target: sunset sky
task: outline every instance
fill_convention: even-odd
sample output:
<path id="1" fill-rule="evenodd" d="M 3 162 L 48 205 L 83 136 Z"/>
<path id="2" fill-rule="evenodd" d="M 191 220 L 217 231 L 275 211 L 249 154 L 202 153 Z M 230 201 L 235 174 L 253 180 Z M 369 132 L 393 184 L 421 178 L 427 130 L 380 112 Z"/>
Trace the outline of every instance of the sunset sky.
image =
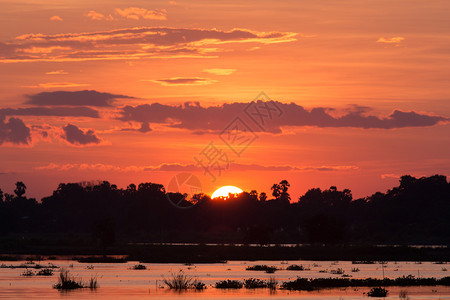
<path id="1" fill-rule="evenodd" d="M 27 195 L 39 198 L 50 194 L 62 182 L 107 180 L 123 188 L 131 183 L 152 182 L 167 185 L 172 177 L 183 172 L 192 173 L 200 179 L 203 192 L 210 194 L 221 185 L 233 185 L 247 191 L 270 192 L 271 185 L 284 179 L 291 183 L 291 195 L 294 201 L 309 188 L 335 185 L 340 189 L 349 188 L 357 198 L 395 186 L 400 175 L 425 176 L 450 173 L 450 1 L 349 0 L 287 1 L 170 1 L 0 0 L 0 189 L 12 193 L 15 181 L 23 181 L 28 186 Z"/>

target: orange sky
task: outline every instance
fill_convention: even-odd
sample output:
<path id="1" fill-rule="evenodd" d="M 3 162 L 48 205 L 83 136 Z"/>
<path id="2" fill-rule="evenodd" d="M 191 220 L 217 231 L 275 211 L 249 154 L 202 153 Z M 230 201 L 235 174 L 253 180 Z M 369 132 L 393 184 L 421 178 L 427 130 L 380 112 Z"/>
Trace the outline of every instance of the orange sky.
<path id="1" fill-rule="evenodd" d="M 291 184 L 292 199 L 296 199 L 309 188 L 336 185 L 341 189 L 349 187 L 358 198 L 394 186 L 402 174 L 417 176 L 450 173 L 450 81 L 450 3 L 446 1 L 331 1 L 61 1 L 7 1 L 0 2 L 0 189 L 12 193 L 14 183 L 21 179 L 28 187 L 28 195 L 40 198 L 51 193 L 60 182 L 108 180 L 124 188 L 127 184 L 151 181 L 166 185 L 172 177 L 181 172 L 190 172 L 199 177 L 204 192 L 211 193 L 220 185 L 234 185 L 243 189 L 269 192 L 272 184 L 286 178 Z M 240 117 L 256 138 L 238 155 L 223 141 L 223 134 L 236 117 Z M 195 161 L 211 142 L 227 155 L 230 164 L 212 179 Z M 278 110 L 262 128 L 245 113 L 244 108 L 263 91 L 270 97 Z"/>

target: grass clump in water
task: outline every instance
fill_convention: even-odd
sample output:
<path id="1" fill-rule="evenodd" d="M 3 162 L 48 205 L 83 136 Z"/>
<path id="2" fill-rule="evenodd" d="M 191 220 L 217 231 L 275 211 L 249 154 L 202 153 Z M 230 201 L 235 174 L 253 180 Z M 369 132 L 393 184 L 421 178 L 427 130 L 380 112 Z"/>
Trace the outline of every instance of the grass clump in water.
<path id="1" fill-rule="evenodd" d="M 181 269 L 178 273 L 171 273 L 171 277 L 169 278 L 164 278 L 163 276 L 163 281 L 165 285 L 171 289 L 178 290 L 182 290 L 193 289 L 202 290 L 206 288 L 205 284 L 198 280 L 194 277 L 190 275 L 185 274 Z"/>
<path id="2" fill-rule="evenodd" d="M 84 288 L 81 279 L 77 279 L 71 275 L 69 271 L 64 269 L 61 269 L 58 279 L 58 281 L 54 286 L 54 288 L 61 290 L 68 290 L 73 289 Z"/>
<path id="3" fill-rule="evenodd" d="M 235 280 L 224 280 L 215 283 L 215 288 L 224 289 L 240 289 L 243 287 L 243 283 L 241 281 Z"/>
<path id="4" fill-rule="evenodd" d="M 267 273 L 273 273 L 278 270 L 277 268 L 273 266 L 263 265 L 253 265 L 255 266 L 250 266 L 246 268 L 246 270 L 251 271 L 265 271 Z"/>
<path id="5" fill-rule="evenodd" d="M 384 288 L 380 287 L 373 287 L 367 294 L 367 296 L 372 297 L 386 297 L 388 293 L 388 290 Z"/>
<path id="6" fill-rule="evenodd" d="M 40 270 L 38 270 L 40 271 L 35 274 L 38 276 L 52 276 L 53 274 L 53 269 L 49 268 L 45 268 Z"/>
<path id="7" fill-rule="evenodd" d="M 267 282 L 260 279 L 250 278 L 244 280 L 244 284 L 245 288 L 250 289 L 263 288 L 267 288 L 268 286 Z"/>
<path id="8" fill-rule="evenodd" d="M 137 264 L 136 266 L 135 264 L 132 268 L 132 269 L 137 270 L 146 270 L 147 268 L 146 266 L 141 264 Z"/>
<path id="9" fill-rule="evenodd" d="M 285 269 L 287 270 L 300 271 L 302 271 L 306 269 L 301 265 L 294 264 L 289 266 Z"/>

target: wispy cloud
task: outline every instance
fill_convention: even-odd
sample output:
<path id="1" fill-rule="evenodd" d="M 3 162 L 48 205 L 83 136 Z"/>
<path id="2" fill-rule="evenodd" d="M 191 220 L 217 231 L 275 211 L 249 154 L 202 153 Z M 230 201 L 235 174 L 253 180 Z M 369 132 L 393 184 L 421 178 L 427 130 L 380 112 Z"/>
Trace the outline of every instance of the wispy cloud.
<path id="1" fill-rule="evenodd" d="M 104 14 L 97 12 L 93 10 L 92 10 L 87 13 L 84 15 L 88 18 L 95 21 L 108 20 L 112 20 L 114 19 L 112 15 L 105 16 Z"/>
<path id="2" fill-rule="evenodd" d="M 128 60 L 148 58 L 175 58 L 184 57 L 207 58 L 217 57 L 217 53 L 227 50 L 218 48 L 217 45 L 226 44 L 231 48 L 233 43 L 249 43 L 263 45 L 275 43 L 294 41 L 297 34 L 290 32 L 259 32 L 246 29 L 235 29 L 228 31 L 216 29 L 196 29 L 161 27 L 135 27 L 105 31 L 55 34 L 51 35 L 38 33 L 25 34 L 17 37 L 12 41 L 5 43 L 0 43 L 0 63 L 9 63 L 43 61 L 61 61 L 108 60 L 124 59 Z"/>
<path id="3" fill-rule="evenodd" d="M 99 113 L 98 111 L 88 107 L 29 107 L 25 108 L 6 108 L 0 109 L 0 115 L 15 116 L 46 116 L 69 117 L 80 117 L 99 118 Z"/>
<path id="4" fill-rule="evenodd" d="M 68 88 L 79 87 L 90 86 L 90 84 L 75 83 L 69 82 L 49 82 L 47 83 L 42 83 L 35 85 L 25 86 L 23 87 L 36 88 L 42 88 L 46 89 L 57 88 Z"/>
<path id="5" fill-rule="evenodd" d="M 63 21 L 63 18 L 59 17 L 61 16 L 56 15 L 49 18 L 51 19 L 49 20 L 54 21 Z"/>
<path id="6" fill-rule="evenodd" d="M 235 117 L 243 114 L 250 105 L 253 118 L 264 118 L 265 124 L 265 131 L 273 133 L 282 133 L 282 127 L 298 127 L 305 126 L 328 127 L 349 127 L 369 129 L 373 128 L 386 129 L 409 127 L 419 127 L 432 126 L 442 122 L 449 122 L 450 118 L 411 111 L 394 110 L 391 114 L 385 116 L 369 115 L 369 108 L 356 106 L 351 110 L 346 110 L 337 117 L 336 111 L 328 108 L 317 107 L 308 109 L 294 103 L 268 102 L 258 101 L 250 103 L 231 103 L 218 106 L 203 107 L 198 103 L 186 103 L 182 105 L 167 105 L 158 103 L 121 107 L 119 119 L 126 122 L 134 121 L 142 124 L 142 128 L 150 128 L 151 123 L 162 124 L 169 127 L 191 130 L 198 133 L 213 132 L 219 132 L 226 128 Z M 249 117 L 245 121 L 253 131 L 261 131 Z M 276 107 L 281 113 L 281 117 L 272 117 L 271 107 Z"/>
<path id="7" fill-rule="evenodd" d="M 395 37 L 387 38 L 381 37 L 376 41 L 379 43 L 396 44 L 398 44 L 405 40 L 405 38 L 403 37 Z"/>
<path id="8" fill-rule="evenodd" d="M 236 71 L 236 69 L 225 69 L 217 68 L 213 68 L 211 69 L 204 69 L 203 72 L 204 72 L 216 75 L 222 75 L 222 76 L 226 75 L 230 75 Z"/>
<path id="9" fill-rule="evenodd" d="M 120 99 L 134 99 L 130 96 L 99 92 L 94 90 L 84 90 L 82 91 L 65 91 L 43 92 L 35 94 L 27 95 L 28 101 L 25 103 L 29 104 L 43 106 L 91 106 L 102 107 L 112 106 L 115 100 Z"/>
<path id="10" fill-rule="evenodd" d="M 82 170 L 110 171 L 131 172 L 153 171 L 156 172 L 202 172 L 202 168 L 193 164 L 165 163 L 155 166 L 128 166 L 124 167 L 115 165 L 105 164 L 97 163 L 99 164 L 59 164 L 51 163 L 45 166 L 35 167 L 36 170 L 55 170 L 59 171 Z M 262 171 L 279 172 L 294 171 L 292 172 L 301 171 L 318 171 L 322 172 L 333 171 L 354 171 L 359 169 L 358 167 L 353 165 L 345 166 L 306 166 L 302 167 L 290 166 L 268 166 L 252 164 L 237 164 L 233 163 L 229 165 L 231 171 Z"/>
<path id="11" fill-rule="evenodd" d="M 64 75 L 69 74 L 69 73 L 63 70 L 58 70 L 54 71 L 49 71 L 44 74 L 48 75 Z"/>
<path id="12" fill-rule="evenodd" d="M 190 77 L 175 77 L 173 78 L 164 79 L 156 80 L 141 80 L 143 81 L 147 81 L 156 83 L 160 84 L 164 86 L 168 86 L 189 85 L 208 85 L 217 82 L 216 80 L 208 79 L 210 78 Z"/>
<path id="13" fill-rule="evenodd" d="M 115 9 L 116 14 L 122 17 L 129 19 L 137 20 L 141 19 L 160 20 L 166 20 L 167 18 L 167 12 L 165 9 L 157 10 L 149 10 L 144 8 L 132 7 L 122 9 L 118 8 Z"/>

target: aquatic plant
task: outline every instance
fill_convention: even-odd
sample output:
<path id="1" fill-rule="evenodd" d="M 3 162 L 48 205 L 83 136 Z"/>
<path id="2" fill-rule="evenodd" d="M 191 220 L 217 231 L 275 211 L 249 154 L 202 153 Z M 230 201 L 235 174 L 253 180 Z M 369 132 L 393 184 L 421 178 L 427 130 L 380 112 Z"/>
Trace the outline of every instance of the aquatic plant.
<path id="1" fill-rule="evenodd" d="M 380 287 L 375 287 L 371 289 L 367 294 L 368 297 L 386 297 L 388 293 L 388 290 L 384 288 Z"/>
<path id="2" fill-rule="evenodd" d="M 263 280 L 254 278 L 244 279 L 244 284 L 245 288 L 250 289 L 260 288 L 264 288 L 268 287 L 267 282 Z"/>
<path id="3" fill-rule="evenodd" d="M 147 268 L 146 266 L 141 264 L 137 264 L 136 266 L 135 264 L 132 268 L 132 269 L 137 270 L 146 270 Z"/>
<path id="4" fill-rule="evenodd" d="M 30 277 L 35 275 L 35 273 L 31 270 L 26 269 L 21 275 L 21 276 Z"/>
<path id="5" fill-rule="evenodd" d="M 76 289 L 84 287 L 82 283 L 81 279 L 76 279 L 75 277 L 71 276 L 69 271 L 64 269 L 61 269 L 59 274 L 58 281 L 54 286 L 54 288 L 62 290 Z"/>
<path id="6" fill-rule="evenodd" d="M 250 266 L 246 268 L 246 270 L 251 271 L 265 271 L 267 273 L 273 273 L 277 270 L 278 270 L 277 268 L 273 266 L 261 265 L 253 265 L 255 266 Z"/>
<path id="7" fill-rule="evenodd" d="M 407 296 L 407 291 L 405 290 L 400 290 L 399 294 L 399 298 L 402 299 L 409 299 L 408 294 Z"/>
<path id="8" fill-rule="evenodd" d="M 243 283 L 241 281 L 235 280 L 224 280 L 215 283 L 215 288 L 224 289 L 239 289 L 243 287 Z"/>
<path id="9" fill-rule="evenodd" d="M 99 287 L 97 277 L 93 276 L 92 275 L 90 279 L 89 279 L 87 287 L 91 289 L 95 289 Z"/>
<path id="10" fill-rule="evenodd" d="M 275 277 L 271 276 L 267 281 L 267 287 L 272 290 L 276 290 L 278 285 L 278 282 Z"/>
<path id="11" fill-rule="evenodd" d="M 294 264 L 289 266 L 285 269 L 288 270 L 302 271 L 306 269 L 301 265 L 298 265 Z"/>
<path id="12" fill-rule="evenodd" d="M 54 271 L 52 270 L 54 269 L 49 268 L 45 268 L 40 270 L 38 270 L 40 271 L 35 274 L 38 276 L 52 276 Z"/>
<path id="13" fill-rule="evenodd" d="M 170 289 L 179 290 L 183 290 L 191 288 L 196 289 L 204 289 L 206 285 L 194 277 L 190 275 L 185 274 L 181 269 L 178 273 L 171 273 L 171 277 L 169 278 L 164 278 L 163 276 L 163 281 Z"/>

